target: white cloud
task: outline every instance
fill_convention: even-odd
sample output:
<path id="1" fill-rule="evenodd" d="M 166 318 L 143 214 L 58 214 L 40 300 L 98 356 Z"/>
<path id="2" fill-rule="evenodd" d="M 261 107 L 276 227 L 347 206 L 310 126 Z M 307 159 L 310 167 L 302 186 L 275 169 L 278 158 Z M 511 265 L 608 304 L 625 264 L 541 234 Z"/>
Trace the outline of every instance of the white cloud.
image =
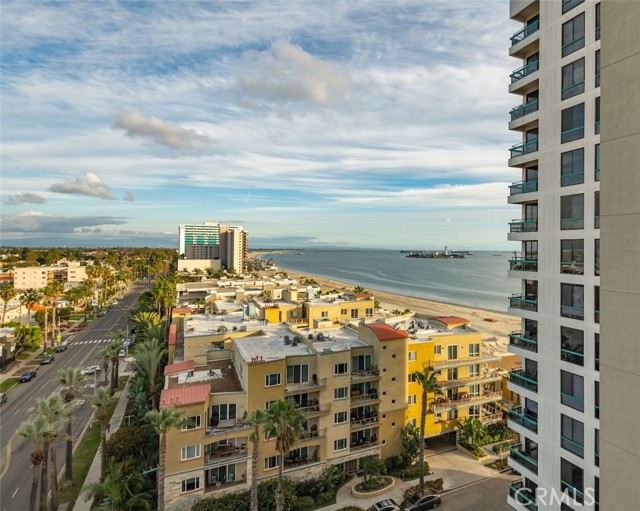
<path id="1" fill-rule="evenodd" d="M 34 211 L 27 211 L 14 216 L 2 215 L 0 222 L 3 232 L 46 233 L 70 233 L 104 224 L 119 225 L 127 223 L 122 217 L 104 216 L 64 216 L 46 215 L 40 212 Z"/>
<path id="2" fill-rule="evenodd" d="M 134 201 L 135 199 L 135 197 L 133 193 L 131 192 L 125 192 L 123 196 L 123 200 L 128 201 Z"/>
<path id="3" fill-rule="evenodd" d="M 24 203 L 43 204 L 47 202 L 46 198 L 43 197 L 35 193 L 29 192 L 23 192 L 18 194 L 13 195 L 2 201 L 3 204 L 8 205 L 18 205 Z"/>
<path id="4" fill-rule="evenodd" d="M 134 112 L 126 114 L 122 114 L 118 116 L 113 126 L 116 129 L 124 130 L 129 137 L 137 137 L 149 139 L 155 143 L 174 149 L 187 149 L 200 144 L 209 144 L 214 141 L 208 136 L 200 133 L 193 129 L 186 129 L 176 124 L 164 121 L 155 117 L 145 118 L 137 113 Z"/>
<path id="5" fill-rule="evenodd" d="M 61 183 L 57 183 L 50 186 L 50 191 L 58 193 L 69 194 L 76 194 L 90 196 L 105 199 L 113 199 L 110 186 L 103 182 L 96 174 L 89 172 L 85 172 L 82 176 L 69 179 Z"/>

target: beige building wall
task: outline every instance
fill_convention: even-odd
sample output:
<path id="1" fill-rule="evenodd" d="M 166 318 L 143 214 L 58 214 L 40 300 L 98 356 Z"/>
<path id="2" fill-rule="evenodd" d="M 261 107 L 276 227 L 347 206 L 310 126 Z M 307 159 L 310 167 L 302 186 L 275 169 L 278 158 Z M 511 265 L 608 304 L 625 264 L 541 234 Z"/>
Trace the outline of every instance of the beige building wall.
<path id="1" fill-rule="evenodd" d="M 640 18 L 640 2 L 603 0 L 602 5 L 602 170 L 602 233 L 601 322 L 601 414 L 600 455 L 601 461 L 600 508 L 615 510 L 638 509 L 637 482 L 640 478 L 640 437 L 637 432 L 640 416 L 640 345 L 637 340 L 640 329 L 640 275 L 636 268 L 640 259 L 640 173 L 638 167 L 638 149 L 640 145 Z"/>

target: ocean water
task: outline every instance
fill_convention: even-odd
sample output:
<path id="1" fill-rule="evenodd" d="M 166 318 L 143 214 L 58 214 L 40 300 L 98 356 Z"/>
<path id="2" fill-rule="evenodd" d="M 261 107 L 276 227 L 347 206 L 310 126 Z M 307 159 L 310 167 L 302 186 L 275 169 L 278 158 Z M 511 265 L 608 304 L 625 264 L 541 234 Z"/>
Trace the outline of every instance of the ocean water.
<path id="1" fill-rule="evenodd" d="M 262 253 L 260 259 L 271 259 L 283 269 L 335 279 L 355 286 L 360 285 L 368 289 L 389 292 L 414 297 L 499 311 L 506 312 L 509 296 L 519 291 L 519 280 L 507 278 L 508 262 L 512 252 L 492 252 L 478 251 L 463 259 L 433 259 L 407 258 L 405 253 L 389 250 L 302 250 L 298 252 Z"/>

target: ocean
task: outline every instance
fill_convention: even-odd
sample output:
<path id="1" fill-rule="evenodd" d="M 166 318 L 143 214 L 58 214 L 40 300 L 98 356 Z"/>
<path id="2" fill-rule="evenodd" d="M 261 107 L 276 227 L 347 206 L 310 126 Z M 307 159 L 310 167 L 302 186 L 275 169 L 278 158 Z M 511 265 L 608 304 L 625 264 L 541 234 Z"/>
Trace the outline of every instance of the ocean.
<path id="1" fill-rule="evenodd" d="M 506 312 L 509 295 L 519 292 L 520 281 L 507 278 L 508 262 L 512 252 L 494 252 L 478 251 L 462 259 L 440 259 L 408 258 L 398 250 L 334 250 L 302 249 L 298 251 L 279 253 L 261 253 L 259 258 L 272 260 L 283 269 L 310 275 L 317 275 L 370 289 L 437 301 Z"/>

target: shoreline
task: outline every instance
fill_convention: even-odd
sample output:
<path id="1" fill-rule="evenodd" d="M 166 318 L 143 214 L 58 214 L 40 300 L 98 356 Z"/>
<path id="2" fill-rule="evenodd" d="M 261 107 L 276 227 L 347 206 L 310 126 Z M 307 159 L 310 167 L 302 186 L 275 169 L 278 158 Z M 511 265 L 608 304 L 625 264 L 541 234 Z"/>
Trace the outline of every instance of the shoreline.
<path id="1" fill-rule="evenodd" d="M 507 340 L 509 333 L 520 329 L 520 318 L 511 316 L 506 313 L 483 308 L 449 303 L 383 291 L 367 287 L 367 289 L 378 301 L 381 307 L 390 311 L 396 309 L 409 309 L 413 312 L 424 314 L 430 317 L 441 316 L 460 316 L 471 321 L 471 326 L 482 334 L 484 339 Z M 285 272 L 290 277 L 295 279 L 299 282 L 307 278 L 314 279 L 323 290 L 336 289 L 342 291 L 352 291 L 355 285 L 334 279 L 310 273 L 303 273 L 288 269 L 279 265 L 279 271 Z"/>

